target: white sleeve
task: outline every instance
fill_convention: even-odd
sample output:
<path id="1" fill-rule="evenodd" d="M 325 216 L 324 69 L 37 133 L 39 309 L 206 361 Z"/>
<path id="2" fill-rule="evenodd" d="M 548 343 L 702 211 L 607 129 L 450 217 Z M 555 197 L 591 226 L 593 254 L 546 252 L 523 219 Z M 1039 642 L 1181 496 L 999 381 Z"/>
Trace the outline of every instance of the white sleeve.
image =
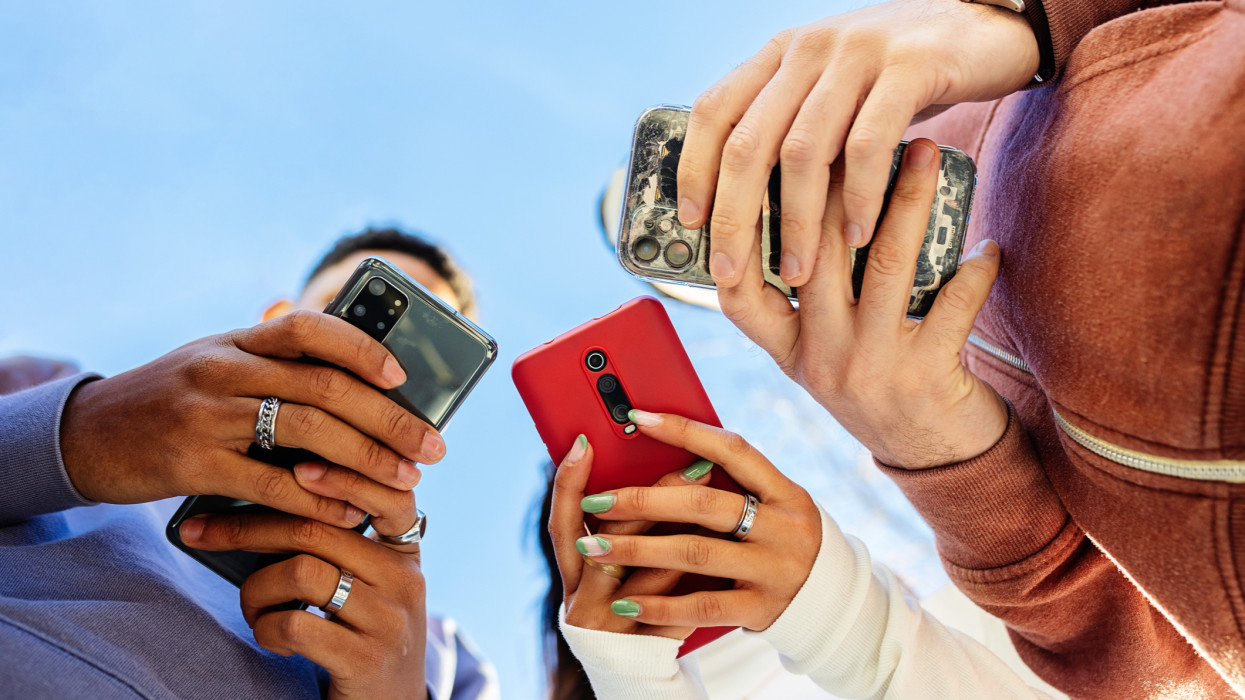
<path id="1" fill-rule="evenodd" d="M 608 632 L 577 627 L 566 623 L 564 605 L 559 613 L 560 629 L 572 652 L 584 667 L 596 697 L 601 700 L 708 700 L 694 661 L 680 661 L 676 658 L 681 641 L 662 637 Z"/>
<path id="2" fill-rule="evenodd" d="M 880 565 L 872 566 L 866 546 L 854 537 L 844 536 L 830 516 L 822 509 L 822 545 L 808 578 L 782 615 L 766 630 L 756 633 L 774 646 L 788 671 L 806 675 L 831 694 L 855 698 L 1038 698 L 1049 700 L 1049 696 L 1026 685 L 1007 664 L 978 642 L 943 625 L 907 594 L 892 572 Z"/>

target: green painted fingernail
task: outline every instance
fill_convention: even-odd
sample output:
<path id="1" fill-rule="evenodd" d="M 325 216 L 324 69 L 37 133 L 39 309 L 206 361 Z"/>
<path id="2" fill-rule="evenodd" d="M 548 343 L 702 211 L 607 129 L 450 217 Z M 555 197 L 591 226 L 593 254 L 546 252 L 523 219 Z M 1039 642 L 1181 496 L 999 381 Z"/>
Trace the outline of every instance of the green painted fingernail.
<path id="1" fill-rule="evenodd" d="M 614 504 L 616 500 L 616 496 L 612 494 L 598 494 L 585 497 L 581 500 L 581 508 L 584 512 L 591 513 L 601 513 L 609 510 Z"/>
<path id="2" fill-rule="evenodd" d="M 612 601 L 611 607 L 612 612 L 620 616 L 633 618 L 638 616 L 641 611 L 640 605 L 635 601 L 624 599 Z"/>
<path id="3" fill-rule="evenodd" d="M 576 547 L 580 554 L 586 556 L 601 556 L 608 553 L 611 549 L 610 542 L 599 536 L 590 536 L 579 538 L 576 542 Z"/>
<path id="4" fill-rule="evenodd" d="M 705 459 L 701 459 L 685 469 L 682 473 L 682 478 L 689 482 L 694 482 L 700 479 L 710 472 L 715 463 Z"/>

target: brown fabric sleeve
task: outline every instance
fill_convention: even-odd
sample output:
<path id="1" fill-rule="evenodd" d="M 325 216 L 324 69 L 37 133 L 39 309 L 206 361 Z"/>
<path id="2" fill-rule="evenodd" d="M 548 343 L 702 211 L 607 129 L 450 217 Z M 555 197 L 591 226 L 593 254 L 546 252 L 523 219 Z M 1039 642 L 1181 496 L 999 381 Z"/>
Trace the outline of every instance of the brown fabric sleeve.
<path id="1" fill-rule="evenodd" d="M 996 569 L 1016 564 L 1036 555 L 1052 543 L 1069 522 L 1069 516 L 1046 477 L 1027 435 L 1009 402 L 1008 424 L 1002 437 L 991 449 L 974 459 L 946 466 L 917 470 L 908 470 L 877 463 L 883 472 L 892 478 L 936 534 L 939 551 L 948 564 L 964 570 Z"/>

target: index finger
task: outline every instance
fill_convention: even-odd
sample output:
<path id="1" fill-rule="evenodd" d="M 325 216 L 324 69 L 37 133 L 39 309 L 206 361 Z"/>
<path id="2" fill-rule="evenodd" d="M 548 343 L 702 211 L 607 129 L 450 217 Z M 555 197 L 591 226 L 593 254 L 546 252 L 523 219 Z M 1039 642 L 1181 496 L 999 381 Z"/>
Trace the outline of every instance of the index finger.
<path id="1" fill-rule="evenodd" d="M 556 469 L 552 485 L 552 498 L 548 528 L 563 585 L 564 595 L 569 597 L 578 589 L 584 565 L 575 543 L 584 533 L 584 519 L 580 505 L 592 464 L 592 447 L 582 433 L 576 439 L 570 450 Z"/>
<path id="2" fill-rule="evenodd" d="M 704 225 L 713 199 L 723 148 L 727 138 L 752 102 L 778 70 L 791 33 L 787 31 L 775 36 L 757 54 L 733 70 L 696 100 L 691 111 L 677 172 L 679 219 L 686 228 L 695 229 Z"/>
<path id="3" fill-rule="evenodd" d="M 187 519 L 179 528 L 183 542 L 189 546 L 206 551 L 227 551 L 240 550 L 259 553 L 306 553 L 352 572 L 357 577 L 372 584 L 380 584 L 380 572 L 389 571 L 394 565 L 394 557 L 403 556 L 372 541 L 355 531 L 331 526 L 315 520 L 279 513 L 251 513 L 245 514 L 203 515 Z"/>
<path id="4" fill-rule="evenodd" d="M 738 434 L 673 414 L 651 413 L 634 408 L 629 416 L 644 434 L 661 442 L 682 448 L 711 461 L 719 466 L 741 486 L 764 501 L 785 497 L 793 483 L 784 476 L 758 451 Z"/>
<path id="5" fill-rule="evenodd" d="M 250 328 L 235 331 L 228 336 L 239 349 L 252 354 L 276 358 L 290 359 L 315 358 L 350 371 L 372 385 L 385 389 L 395 388 L 405 383 L 407 376 L 397 361 L 382 344 L 344 320 L 329 314 L 300 310 Z"/>

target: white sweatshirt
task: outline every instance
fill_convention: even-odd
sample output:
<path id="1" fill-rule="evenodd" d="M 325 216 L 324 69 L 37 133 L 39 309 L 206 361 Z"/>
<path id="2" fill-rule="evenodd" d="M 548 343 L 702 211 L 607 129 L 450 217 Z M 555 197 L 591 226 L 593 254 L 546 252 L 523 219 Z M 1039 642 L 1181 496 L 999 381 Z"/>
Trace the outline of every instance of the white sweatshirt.
<path id="1" fill-rule="evenodd" d="M 907 595 L 891 571 L 880 565 L 873 567 L 866 547 L 856 538 L 843 535 L 831 517 L 822 509 L 822 545 L 807 580 L 784 612 L 766 631 L 745 633 L 768 641 L 779 653 L 783 666 L 792 673 L 805 675 L 830 694 L 850 698 L 1020 698 L 1050 700 L 1049 696 L 1026 685 L 1001 659 L 974 640 L 942 625 Z M 681 661 L 675 659 L 680 642 L 665 638 L 590 630 L 566 624 L 564 610 L 560 626 L 569 646 L 584 667 L 598 699 L 682 700 L 708 697 L 693 653 Z"/>

